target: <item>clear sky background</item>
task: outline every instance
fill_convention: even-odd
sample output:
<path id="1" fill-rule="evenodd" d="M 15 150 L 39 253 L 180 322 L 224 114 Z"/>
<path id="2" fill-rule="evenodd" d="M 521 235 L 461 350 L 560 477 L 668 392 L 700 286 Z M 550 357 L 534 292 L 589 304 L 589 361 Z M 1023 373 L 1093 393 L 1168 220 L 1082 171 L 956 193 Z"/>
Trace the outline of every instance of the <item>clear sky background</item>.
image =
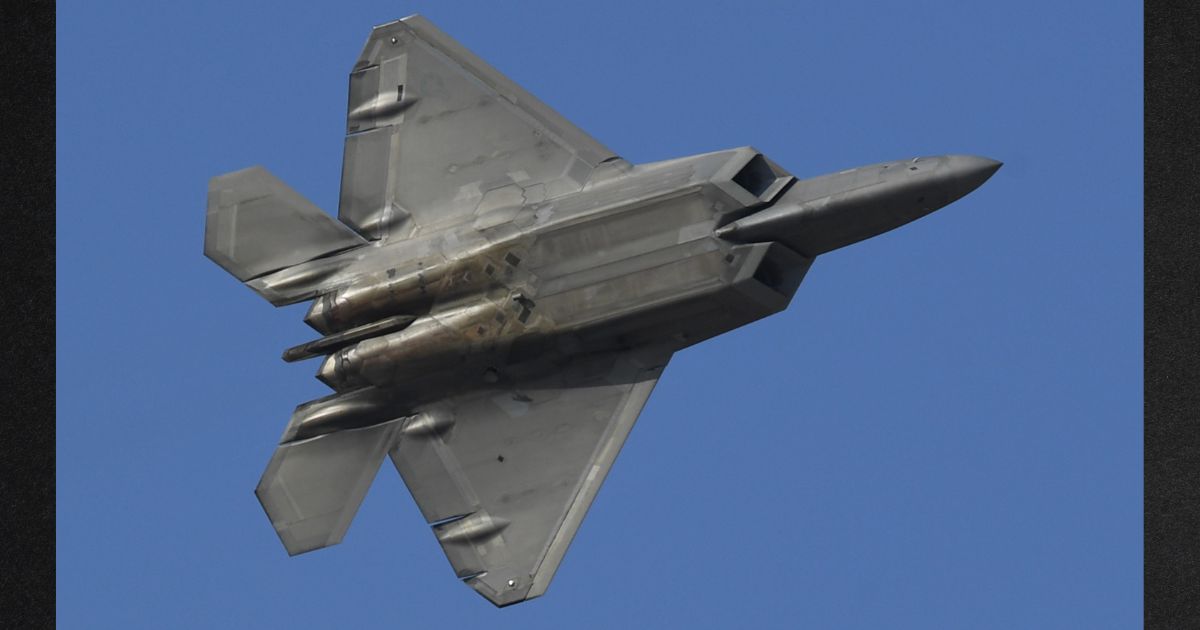
<path id="1" fill-rule="evenodd" d="M 57 56 L 57 518 L 59 627 L 507 628 L 764 627 L 796 628 L 1127 628 L 1140 626 L 1142 605 L 1142 6 L 1135 2 L 915 2 L 548 3 L 466 2 L 83 3 L 58 2 Z M 294 406 L 325 394 L 312 362 L 283 364 L 278 353 L 315 335 L 301 321 L 305 304 L 276 310 L 202 256 L 206 187 L 211 176 L 261 163 L 323 209 L 337 211 L 348 74 L 372 26 L 418 12 L 631 162 L 643 162 L 752 144 L 800 178 L 915 155 L 971 152 L 1006 162 L 984 187 L 933 216 L 818 259 L 787 311 L 677 354 L 648 403 L 545 597 L 500 611 L 458 582 L 400 479 L 386 462 L 342 545 L 289 559 L 252 492 Z"/>

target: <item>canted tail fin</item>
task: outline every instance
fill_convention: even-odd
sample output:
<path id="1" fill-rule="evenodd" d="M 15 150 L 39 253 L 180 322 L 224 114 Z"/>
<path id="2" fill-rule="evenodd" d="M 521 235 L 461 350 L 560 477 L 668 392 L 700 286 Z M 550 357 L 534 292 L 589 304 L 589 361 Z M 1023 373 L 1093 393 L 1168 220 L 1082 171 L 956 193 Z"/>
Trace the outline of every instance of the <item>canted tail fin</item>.
<path id="1" fill-rule="evenodd" d="M 204 251 L 206 256 L 243 282 L 317 258 L 365 244 L 364 240 L 350 229 L 324 212 L 262 167 L 256 166 L 213 178 L 209 183 Z"/>

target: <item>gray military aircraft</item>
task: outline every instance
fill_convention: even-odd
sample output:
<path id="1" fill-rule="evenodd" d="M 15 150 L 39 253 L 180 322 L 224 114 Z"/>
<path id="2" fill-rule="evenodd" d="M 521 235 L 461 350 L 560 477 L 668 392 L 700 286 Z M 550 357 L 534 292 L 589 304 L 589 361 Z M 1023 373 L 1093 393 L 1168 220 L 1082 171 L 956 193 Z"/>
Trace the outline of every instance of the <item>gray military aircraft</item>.
<path id="1" fill-rule="evenodd" d="M 885 162 L 800 181 L 754 148 L 744 147 L 635 166 L 622 159 L 418 15 L 374 28 L 351 73 L 338 221 L 332 218 L 259 166 L 212 178 L 208 192 L 204 254 L 275 306 L 313 300 L 304 321 L 324 336 L 284 351 L 285 362 L 324 356 L 316 376 L 335 393 L 297 406 L 255 492 L 290 555 L 340 543 L 385 455 L 390 456 L 458 576 L 498 607 L 542 596 L 623 443 L 673 352 L 786 309 L 815 257 L 908 223 L 965 196 L 989 178 L 1001 164 L 981 157 L 950 155 Z"/>

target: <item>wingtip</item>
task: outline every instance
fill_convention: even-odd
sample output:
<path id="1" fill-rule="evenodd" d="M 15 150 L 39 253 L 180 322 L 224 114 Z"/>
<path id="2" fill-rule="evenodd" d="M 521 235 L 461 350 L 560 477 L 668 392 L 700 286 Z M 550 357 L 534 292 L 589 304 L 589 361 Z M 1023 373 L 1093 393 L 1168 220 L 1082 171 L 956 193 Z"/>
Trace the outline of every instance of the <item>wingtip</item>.
<path id="1" fill-rule="evenodd" d="M 518 578 L 509 578 L 503 581 L 499 589 L 493 587 L 487 580 L 488 574 L 484 573 L 464 580 L 470 587 L 498 608 L 503 608 L 534 599 L 541 594 L 531 594 L 532 580 L 528 578 L 522 580 Z"/>

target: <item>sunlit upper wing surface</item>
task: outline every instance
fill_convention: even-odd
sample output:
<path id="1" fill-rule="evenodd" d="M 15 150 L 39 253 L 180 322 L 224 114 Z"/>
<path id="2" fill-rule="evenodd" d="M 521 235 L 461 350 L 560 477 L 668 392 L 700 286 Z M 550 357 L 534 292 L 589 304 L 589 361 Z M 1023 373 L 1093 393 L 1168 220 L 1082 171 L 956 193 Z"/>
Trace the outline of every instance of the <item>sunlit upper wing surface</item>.
<path id="1" fill-rule="evenodd" d="M 339 218 L 367 238 L 401 238 L 460 224 L 482 210 L 531 202 L 579 190 L 597 164 L 615 156 L 612 152 L 421 17 L 415 16 L 374 28 L 350 76 L 349 99 Z"/>
<path id="2" fill-rule="evenodd" d="M 670 353 L 648 349 L 577 358 L 540 376 L 448 399 L 422 419 L 422 426 L 407 426 L 391 457 L 435 533 L 458 576 L 495 604 L 502 606 L 537 597 L 545 591 L 579 525 L 666 364 Z"/>

